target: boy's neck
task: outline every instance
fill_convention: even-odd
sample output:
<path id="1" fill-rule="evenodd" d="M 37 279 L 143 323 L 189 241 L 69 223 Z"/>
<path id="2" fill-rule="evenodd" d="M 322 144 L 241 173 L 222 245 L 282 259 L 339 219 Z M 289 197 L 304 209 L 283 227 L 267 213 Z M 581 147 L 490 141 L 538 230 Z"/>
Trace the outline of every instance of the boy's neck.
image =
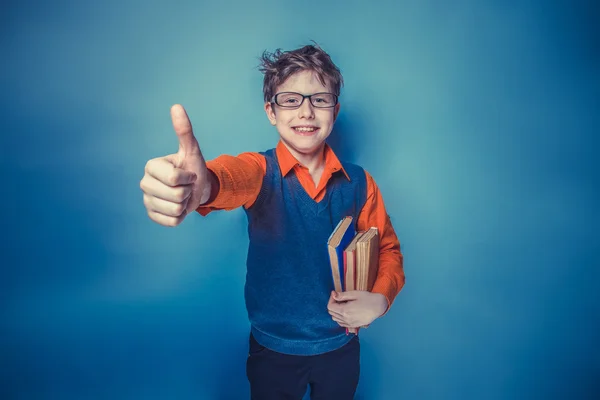
<path id="1" fill-rule="evenodd" d="M 312 153 L 299 153 L 283 142 L 283 143 L 291 154 L 296 158 L 300 164 L 307 168 L 311 174 L 322 170 L 325 164 L 325 159 L 324 155 L 325 143 L 321 144 L 318 150 Z"/>

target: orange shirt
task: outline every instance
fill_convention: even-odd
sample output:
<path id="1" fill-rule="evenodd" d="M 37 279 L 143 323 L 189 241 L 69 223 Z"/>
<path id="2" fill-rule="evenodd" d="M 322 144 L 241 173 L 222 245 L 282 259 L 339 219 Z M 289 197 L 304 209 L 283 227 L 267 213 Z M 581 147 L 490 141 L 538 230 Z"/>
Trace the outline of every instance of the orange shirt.
<path id="1" fill-rule="evenodd" d="M 216 176 L 220 185 L 219 192 L 213 200 L 199 207 L 197 211 L 203 216 L 214 210 L 232 210 L 242 206 L 249 209 L 258 197 L 266 170 L 266 160 L 260 153 L 248 152 L 237 156 L 223 155 L 207 162 L 207 166 Z M 369 173 L 365 171 L 367 180 L 367 197 L 366 202 L 358 217 L 356 227 L 359 232 L 376 226 L 380 234 L 380 258 L 378 274 L 372 292 L 383 294 L 388 301 L 388 309 L 403 286 L 405 281 L 403 266 L 403 256 L 400 250 L 400 244 L 385 208 L 382 197 L 374 180 Z M 325 196 L 327 183 L 334 172 L 341 170 L 347 175 L 337 157 L 327 144 L 324 149 L 325 166 L 318 184 L 314 183 L 308 169 L 299 163 L 280 140 L 275 150 L 283 177 L 293 170 L 305 191 L 317 202 Z"/>

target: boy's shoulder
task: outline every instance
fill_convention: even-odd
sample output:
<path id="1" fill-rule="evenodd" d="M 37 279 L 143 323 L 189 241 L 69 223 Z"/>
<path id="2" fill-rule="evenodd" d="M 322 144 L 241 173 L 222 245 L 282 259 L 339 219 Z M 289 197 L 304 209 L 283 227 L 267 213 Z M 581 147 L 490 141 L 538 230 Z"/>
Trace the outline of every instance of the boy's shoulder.
<path id="1" fill-rule="evenodd" d="M 264 157 L 268 157 L 273 158 L 276 156 L 276 148 L 274 147 L 272 148 L 270 148 L 259 151 L 258 151 L 255 153 Z"/>

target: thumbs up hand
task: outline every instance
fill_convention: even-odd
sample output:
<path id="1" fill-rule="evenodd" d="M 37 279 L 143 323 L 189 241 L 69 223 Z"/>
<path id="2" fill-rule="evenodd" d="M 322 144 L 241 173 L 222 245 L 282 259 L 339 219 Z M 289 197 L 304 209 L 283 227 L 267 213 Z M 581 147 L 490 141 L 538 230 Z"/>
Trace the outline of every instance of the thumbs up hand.
<path id="1" fill-rule="evenodd" d="M 164 226 L 178 226 L 189 213 L 195 210 L 210 199 L 213 185 L 216 185 L 215 178 L 212 173 L 208 170 L 197 141 L 193 133 L 192 126 L 185 110 L 181 105 L 174 105 L 171 109 L 171 116 L 174 129 L 179 139 L 179 149 L 177 153 L 153 159 L 147 162 L 144 176 L 139 184 L 144 194 L 143 199 L 150 219 Z"/>

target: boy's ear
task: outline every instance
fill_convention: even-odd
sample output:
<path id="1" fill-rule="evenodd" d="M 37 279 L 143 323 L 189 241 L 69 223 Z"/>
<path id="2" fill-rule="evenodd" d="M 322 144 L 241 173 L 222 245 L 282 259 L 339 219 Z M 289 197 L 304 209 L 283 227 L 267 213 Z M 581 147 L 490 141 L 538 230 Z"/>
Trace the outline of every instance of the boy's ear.
<path id="1" fill-rule="evenodd" d="M 340 107 L 340 103 L 338 102 L 334 108 L 334 122 L 335 122 L 339 113 Z"/>
<path id="2" fill-rule="evenodd" d="M 266 102 L 264 106 L 265 111 L 270 122 L 274 127 L 276 124 L 276 120 L 275 111 L 270 102 Z"/>

